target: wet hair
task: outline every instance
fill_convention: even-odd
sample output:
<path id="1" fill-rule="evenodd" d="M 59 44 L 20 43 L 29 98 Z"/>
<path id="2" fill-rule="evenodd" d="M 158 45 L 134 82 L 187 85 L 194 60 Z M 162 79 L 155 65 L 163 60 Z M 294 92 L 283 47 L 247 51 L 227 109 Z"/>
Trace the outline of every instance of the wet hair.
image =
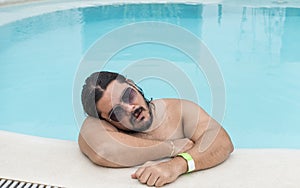
<path id="1" fill-rule="evenodd" d="M 105 119 L 101 117 L 101 112 L 98 111 L 96 107 L 96 103 L 102 98 L 103 94 L 107 87 L 112 81 L 116 80 L 120 83 L 124 83 L 128 81 L 127 80 L 123 75 L 117 73 L 105 71 L 100 71 L 102 72 L 96 72 L 91 74 L 85 81 L 85 83 L 82 90 L 81 97 L 83 108 L 86 114 L 90 116 L 104 120 L 106 120 Z M 147 100 L 144 96 L 144 94 L 141 88 L 134 84 L 137 89 L 141 95 L 142 95 L 145 100 L 148 107 L 152 99 L 151 100 Z"/>

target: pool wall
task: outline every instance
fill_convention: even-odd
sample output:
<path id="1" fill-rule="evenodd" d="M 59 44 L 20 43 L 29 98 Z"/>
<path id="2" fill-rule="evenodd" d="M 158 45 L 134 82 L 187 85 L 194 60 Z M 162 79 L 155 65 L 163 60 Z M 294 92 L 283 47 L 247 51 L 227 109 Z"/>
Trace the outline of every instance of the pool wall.
<path id="1" fill-rule="evenodd" d="M 157 0 L 138 0 L 140 1 L 132 0 L 122 0 L 124 1 L 116 0 L 87 0 L 83 1 L 75 0 L 71 1 L 61 0 L 63 1 L 55 0 L 34 1 L 20 0 L 0 0 L 0 25 L 2 25 L 14 21 L 25 18 L 30 17 L 61 10 L 65 10 L 75 8 L 79 8 L 103 5 L 116 4 L 123 4 L 132 3 L 136 4 L 143 3 L 175 3 L 198 4 L 212 4 L 235 5 L 239 6 L 260 7 L 300 7 L 300 1 L 294 0 L 290 0 L 286 1 L 282 0 L 267 0 L 261 1 L 257 0 L 245 1 L 232 0 L 228 1 L 218 0 L 168 0 L 161 1 Z"/>

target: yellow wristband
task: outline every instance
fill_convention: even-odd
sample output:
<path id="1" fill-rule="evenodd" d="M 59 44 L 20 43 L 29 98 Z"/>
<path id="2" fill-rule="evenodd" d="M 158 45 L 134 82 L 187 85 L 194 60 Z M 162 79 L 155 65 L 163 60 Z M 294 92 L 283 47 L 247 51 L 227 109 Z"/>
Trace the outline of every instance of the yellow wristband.
<path id="1" fill-rule="evenodd" d="M 188 173 L 193 171 L 194 169 L 195 171 L 195 163 L 191 155 L 187 153 L 179 153 L 181 154 L 176 155 L 181 157 L 183 158 L 187 161 L 188 169 Z"/>

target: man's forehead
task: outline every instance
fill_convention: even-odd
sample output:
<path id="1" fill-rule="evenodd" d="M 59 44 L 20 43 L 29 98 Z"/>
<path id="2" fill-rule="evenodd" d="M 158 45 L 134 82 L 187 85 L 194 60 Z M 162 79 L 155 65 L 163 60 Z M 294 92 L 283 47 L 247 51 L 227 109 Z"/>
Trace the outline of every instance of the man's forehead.
<path id="1" fill-rule="evenodd" d="M 103 93 L 103 95 L 99 101 L 97 103 L 98 110 L 105 112 L 111 109 L 114 105 L 119 103 L 120 101 L 120 96 L 125 89 L 126 88 L 128 87 L 128 83 L 120 83 L 119 81 L 115 80 L 108 85 L 106 89 Z"/>
<path id="2" fill-rule="evenodd" d="M 127 87 L 128 87 L 128 83 L 124 82 L 125 83 L 120 83 L 119 81 L 115 80 L 111 82 L 106 89 L 108 91 L 106 92 L 113 96 L 118 95 L 119 97 L 120 93 L 121 92 Z"/>

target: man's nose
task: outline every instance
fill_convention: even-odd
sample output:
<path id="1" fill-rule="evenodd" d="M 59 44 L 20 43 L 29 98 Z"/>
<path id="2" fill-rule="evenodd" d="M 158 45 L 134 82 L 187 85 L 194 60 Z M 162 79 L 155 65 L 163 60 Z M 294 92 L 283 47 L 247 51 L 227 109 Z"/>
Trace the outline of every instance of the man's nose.
<path id="1" fill-rule="evenodd" d="M 135 105 L 132 104 L 122 103 L 122 108 L 128 113 L 126 114 L 131 114 L 135 109 Z"/>

